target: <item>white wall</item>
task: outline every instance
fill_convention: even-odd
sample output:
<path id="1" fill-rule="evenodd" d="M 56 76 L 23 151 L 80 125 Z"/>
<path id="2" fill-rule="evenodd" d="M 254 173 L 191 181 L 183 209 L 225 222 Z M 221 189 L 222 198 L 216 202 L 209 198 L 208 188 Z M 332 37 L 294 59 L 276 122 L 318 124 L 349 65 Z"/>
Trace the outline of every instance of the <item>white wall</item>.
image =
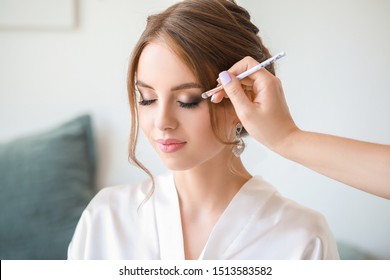
<path id="1" fill-rule="evenodd" d="M 80 0 L 78 4 L 79 23 L 77 28 L 70 30 L 22 30 L 0 29 L 0 141 L 4 142 L 18 136 L 46 129 L 84 112 L 91 113 L 98 141 L 99 163 L 99 186 L 141 181 L 145 175 L 127 163 L 127 146 L 130 122 L 126 96 L 126 72 L 130 52 L 144 26 L 147 15 L 165 8 L 176 1 Z M 278 0 L 268 1 L 240 0 L 239 2 L 251 12 L 254 22 L 260 27 L 263 40 L 273 53 L 286 50 L 287 56 L 278 63 L 278 73 L 283 82 L 285 92 L 293 117 L 302 129 L 330 133 L 380 143 L 390 143 L 390 89 L 388 64 L 390 66 L 390 19 L 387 14 L 390 9 L 390 2 L 383 0 L 360 1 L 352 0 L 313 1 L 307 0 L 285 1 Z M 273 184 L 285 195 L 323 213 L 338 240 L 345 241 L 380 258 L 390 259 L 390 205 L 389 201 L 361 192 L 322 176 L 269 152 L 259 144 L 248 138 L 248 150 L 244 155 L 244 160 L 252 173 L 261 175 Z M 143 139 L 139 151 L 148 158 L 144 162 L 156 174 L 165 170 L 161 162 Z"/>

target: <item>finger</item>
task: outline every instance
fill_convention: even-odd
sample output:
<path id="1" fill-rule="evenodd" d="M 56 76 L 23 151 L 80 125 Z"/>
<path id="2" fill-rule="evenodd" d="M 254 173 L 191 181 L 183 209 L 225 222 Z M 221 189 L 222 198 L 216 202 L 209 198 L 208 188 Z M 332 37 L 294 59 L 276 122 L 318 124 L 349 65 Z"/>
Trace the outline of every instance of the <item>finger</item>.
<path id="1" fill-rule="evenodd" d="M 259 64 L 260 63 L 253 58 L 249 56 L 247 56 L 233 65 L 228 71 L 236 76 L 242 73 Z"/>
<path id="2" fill-rule="evenodd" d="M 257 77 L 253 84 L 253 88 L 255 92 L 260 93 L 261 91 L 261 94 L 255 94 L 254 98 L 252 101 L 257 103 L 261 103 L 262 100 L 269 98 L 273 99 L 275 98 L 271 96 L 277 95 L 277 93 L 281 91 L 281 83 L 279 79 L 275 76 L 265 69 L 260 69 L 257 73 Z"/>
<path id="3" fill-rule="evenodd" d="M 219 77 L 223 86 L 225 92 L 230 99 L 233 105 L 238 116 L 242 115 L 251 110 L 252 106 L 251 102 L 246 95 L 239 80 L 233 75 L 226 71 L 220 73 Z"/>
<path id="4" fill-rule="evenodd" d="M 211 102 L 216 103 L 217 103 L 221 102 L 226 95 L 224 91 L 222 90 L 220 91 L 219 91 L 213 95 L 212 94 L 211 101 Z"/>

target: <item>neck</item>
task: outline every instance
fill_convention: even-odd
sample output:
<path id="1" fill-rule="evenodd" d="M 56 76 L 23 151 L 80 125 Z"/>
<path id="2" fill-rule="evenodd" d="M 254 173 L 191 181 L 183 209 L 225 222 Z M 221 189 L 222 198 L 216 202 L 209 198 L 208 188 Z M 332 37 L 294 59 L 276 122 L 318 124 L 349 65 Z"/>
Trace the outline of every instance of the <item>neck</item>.
<path id="1" fill-rule="evenodd" d="M 230 156 L 230 151 L 224 153 L 222 152 L 220 156 L 189 170 L 181 171 L 175 171 L 174 176 L 176 187 L 177 188 L 180 202 L 182 208 L 190 209 L 196 211 L 200 210 L 213 211 L 224 210 L 231 200 L 240 189 L 251 177 L 239 158 L 233 157 L 228 163 L 226 159 Z"/>

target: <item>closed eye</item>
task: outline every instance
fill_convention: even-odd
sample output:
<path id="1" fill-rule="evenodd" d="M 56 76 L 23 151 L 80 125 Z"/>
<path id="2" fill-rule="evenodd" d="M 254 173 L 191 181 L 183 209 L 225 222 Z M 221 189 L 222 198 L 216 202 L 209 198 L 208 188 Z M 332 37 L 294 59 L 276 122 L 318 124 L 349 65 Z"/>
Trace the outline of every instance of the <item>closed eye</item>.
<path id="1" fill-rule="evenodd" d="M 139 101 L 139 105 L 143 106 L 147 106 L 153 104 L 156 100 L 157 99 L 146 100 L 144 99 Z"/>
<path id="2" fill-rule="evenodd" d="M 188 109 L 192 109 L 197 107 L 198 106 L 200 102 L 199 101 L 187 103 L 182 102 L 178 101 L 180 107 Z"/>

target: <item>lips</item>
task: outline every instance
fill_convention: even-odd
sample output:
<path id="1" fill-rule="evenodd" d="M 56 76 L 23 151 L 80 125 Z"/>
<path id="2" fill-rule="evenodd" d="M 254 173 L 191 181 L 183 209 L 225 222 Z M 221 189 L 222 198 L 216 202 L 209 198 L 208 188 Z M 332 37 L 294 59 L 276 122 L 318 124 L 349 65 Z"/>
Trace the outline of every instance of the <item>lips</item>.
<path id="1" fill-rule="evenodd" d="M 160 139 L 156 140 L 158 146 L 162 152 L 167 153 L 172 153 L 177 151 L 184 147 L 184 146 L 186 143 L 187 142 L 177 139 L 170 138 L 168 139 Z"/>

